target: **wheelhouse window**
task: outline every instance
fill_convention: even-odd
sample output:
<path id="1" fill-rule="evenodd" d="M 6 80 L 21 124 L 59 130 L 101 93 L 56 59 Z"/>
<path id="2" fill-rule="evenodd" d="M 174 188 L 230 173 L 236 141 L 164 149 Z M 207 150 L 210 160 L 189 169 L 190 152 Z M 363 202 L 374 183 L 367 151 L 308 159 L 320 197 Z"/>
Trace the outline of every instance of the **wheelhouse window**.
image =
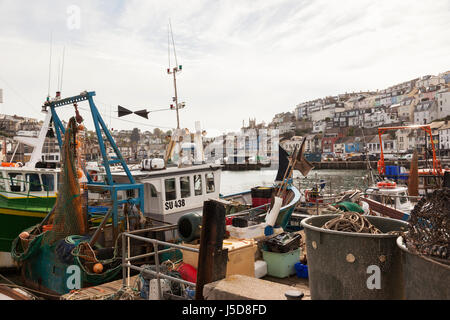
<path id="1" fill-rule="evenodd" d="M 156 198 L 157 196 L 157 191 L 154 185 L 153 184 L 149 184 L 150 188 L 151 197 Z"/>
<path id="2" fill-rule="evenodd" d="M 173 179 L 166 179 L 165 182 L 165 189 L 166 201 L 176 200 L 176 185 L 175 178 L 171 178 Z"/>
<path id="3" fill-rule="evenodd" d="M 202 176 L 200 175 L 194 175 L 194 188 L 195 196 L 199 196 L 202 195 Z"/>
<path id="4" fill-rule="evenodd" d="M 401 204 L 407 203 L 408 202 L 408 198 L 406 194 L 406 192 L 405 194 L 404 192 L 400 194 L 400 196 L 399 200 Z"/>
<path id="5" fill-rule="evenodd" d="M 180 177 L 180 187 L 181 197 L 183 198 L 187 198 L 191 196 L 190 183 L 190 177 L 188 176 L 184 176 L 186 177 Z"/>
<path id="6" fill-rule="evenodd" d="M 43 174 L 41 175 L 44 191 L 55 191 L 55 178 L 53 174 Z"/>
<path id="7" fill-rule="evenodd" d="M 30 191 L 42 191 L 42 187 L 40 181 L 39 175 L 37 174 L 26 174 L 26 180 L 29 192 Z"/>
<path id="8" fill-rule="evenodd" d="M 23 177 L 21 174 L 15 173 L 9 173 L 10 190 L 13 192 L 21 192 L 25 191 L 23 187 Z"/>
<path id="9" fill-rule="evenodd" d="M 207 193 L 213 193 L 215 192 L 215 188 L 214 175 L 213 173 L 209 173 L 207 174 L 206 175 L 206 189 Z"/>

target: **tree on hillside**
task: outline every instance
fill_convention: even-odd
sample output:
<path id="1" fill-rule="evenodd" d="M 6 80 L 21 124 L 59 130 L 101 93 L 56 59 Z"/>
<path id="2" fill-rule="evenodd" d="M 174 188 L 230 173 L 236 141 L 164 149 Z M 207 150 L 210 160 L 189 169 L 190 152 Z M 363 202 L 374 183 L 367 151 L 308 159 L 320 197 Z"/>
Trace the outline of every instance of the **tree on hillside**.
<path id="1" fill-rule="evenodd" d="M 131 142 L 136 144 L 138 143 L 140 139 L 140 135 L 139 130 L 138 128 L 134 128 L 132 132 L 130 137 L 131 141 Z"/>
<path id="2" fill-rule="evenodd" d="M 131 134 L 130 138 L 132 146 L 133 150 L 134 148 L 135 160 L 137 157 L 137 146 L 140 140 L 140 135 L 139 130 L 138 128 L 134 128 Z"/>
<path id="3" fill-rule="evenodd" d="M 161 138 L 163 134 L 163 131 L 161 129 L 157 128 L 155 128 L 153 132 L 153 135 L 157 138 Z"/>

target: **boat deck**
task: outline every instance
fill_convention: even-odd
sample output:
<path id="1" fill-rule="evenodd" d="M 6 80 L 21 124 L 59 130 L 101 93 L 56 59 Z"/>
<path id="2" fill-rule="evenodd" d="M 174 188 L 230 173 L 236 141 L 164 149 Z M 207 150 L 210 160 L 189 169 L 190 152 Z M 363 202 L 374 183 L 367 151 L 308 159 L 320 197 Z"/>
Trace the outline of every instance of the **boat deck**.
<path id="1" fill-rule="evenodd" d="M 123 279 L 118 280 L 114 281 L 97 286 L 87 288 L 83 288 L 79 290 L 61 296 L 61 300 L 107 300 L 119 291 L 123 286 Z M 134 285 L 139 275 L 137 275 L 130 278 L 130 286 Z"/>

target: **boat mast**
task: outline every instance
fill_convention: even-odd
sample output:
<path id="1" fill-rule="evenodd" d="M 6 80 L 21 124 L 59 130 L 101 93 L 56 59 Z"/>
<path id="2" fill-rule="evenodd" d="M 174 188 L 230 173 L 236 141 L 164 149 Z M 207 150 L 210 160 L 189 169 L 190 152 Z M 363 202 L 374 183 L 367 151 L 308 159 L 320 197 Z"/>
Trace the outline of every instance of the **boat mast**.
<path id="1" fill-rule="evenodd" d="M 177 89 L 176 76 L 177 72 L 181 72 L 182 70 L 182 66 L 178 65 L 176 51 L 173 35 L 172 28 L 170 20 L 169 21 L 168 49 L 169 57 L 169 65 L 168 74 L 173 74 L 175 96 L 173 98 L 173 102 L 175 102 L 175 106 L 171 104 L 171 109 L 175 109 L 176 110 L 177 118 L 177 129 L 180 129 L 180 123 L 179 112 L 180 106 L 178 102 L 178 96 Z M 170 61 L 170 38 L 171 36 L 174 53 L 175 62 L 176 66 L 171 70 Z"/>

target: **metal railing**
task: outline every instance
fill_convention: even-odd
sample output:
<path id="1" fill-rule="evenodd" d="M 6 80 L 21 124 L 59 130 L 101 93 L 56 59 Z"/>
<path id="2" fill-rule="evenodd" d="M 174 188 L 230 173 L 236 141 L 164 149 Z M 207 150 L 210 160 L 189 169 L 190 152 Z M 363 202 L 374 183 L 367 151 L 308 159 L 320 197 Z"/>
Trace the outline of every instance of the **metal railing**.
<path id="1" fill-rule="evenodd" d="M 127 281 L 130 276 L 129 269 L 133 270 L 156 277 L 158 285 L 158 296 L 161 300 L 163 296 L 161 284 L 161 278 L 196 288 L 196 283 L 194 283 L 170 276 L 162 273 L 159 254 L 174 251 L 178 249 L 199 253 L 199 249 L 180 245 L 137 235 L 130 232 L 124 232 L 122 235 L 122 258 L 123 280 L 123 287 L 127 286 Z M 135 256 L 128 255 L 127 242 L 130 238 L 152 244 L 153 248 L 153 252 L 148 253 Z M 139 267 L 131 264 L 131 262 L 140 259 L 154 256 L 155 260 L 156 272 L 147 268 Z M 150 231 L 164 231 L 167 227 L 159 227 L 143 230 L 139 230 L 139 233 Z M 165 246 L 170 248 L 161 250 L 157 247 L 160 245 Z M 148 297 L 150 300 L 150 285 Z"/>
<path id="2" fill-rule="evenodd" d="M 26 196 L 26 203 L 25 208 L 28 208 L 30 198 L 43 199 L 49 199 L 49 192 L 57 192 L 54 190 L 50 191 L 49 185 L 34 182 L 25 180 L 17 179 L 9 177 L 8 178 L 0 177 L 0 180 L 5 180 L 9 182 L 10 186 L 18 186 L 22 189 L 22 184 L 24 184 L 25 191 L 13 191 L 4 189 L 0 189 L 0 192 L 10 194 L 21 195 Z M 30 192 L 41 192 L 43 191 L 48 194 L 45 196 L 39 196 L 34 194 L 30 194 Z M 37 191 L 31 190 L 31 186 L 36 186 L 40 187 L 41 191 L 35 190 Z M 49 204 L 47 200 L 46 205 L 47 212 L 49 209 Z M 0 184 L 4 182 L 0 181 Z M 55 185 L 53 189 L 56 189 Z M 14 184 L 18 183 L 17 185 Z"/>

